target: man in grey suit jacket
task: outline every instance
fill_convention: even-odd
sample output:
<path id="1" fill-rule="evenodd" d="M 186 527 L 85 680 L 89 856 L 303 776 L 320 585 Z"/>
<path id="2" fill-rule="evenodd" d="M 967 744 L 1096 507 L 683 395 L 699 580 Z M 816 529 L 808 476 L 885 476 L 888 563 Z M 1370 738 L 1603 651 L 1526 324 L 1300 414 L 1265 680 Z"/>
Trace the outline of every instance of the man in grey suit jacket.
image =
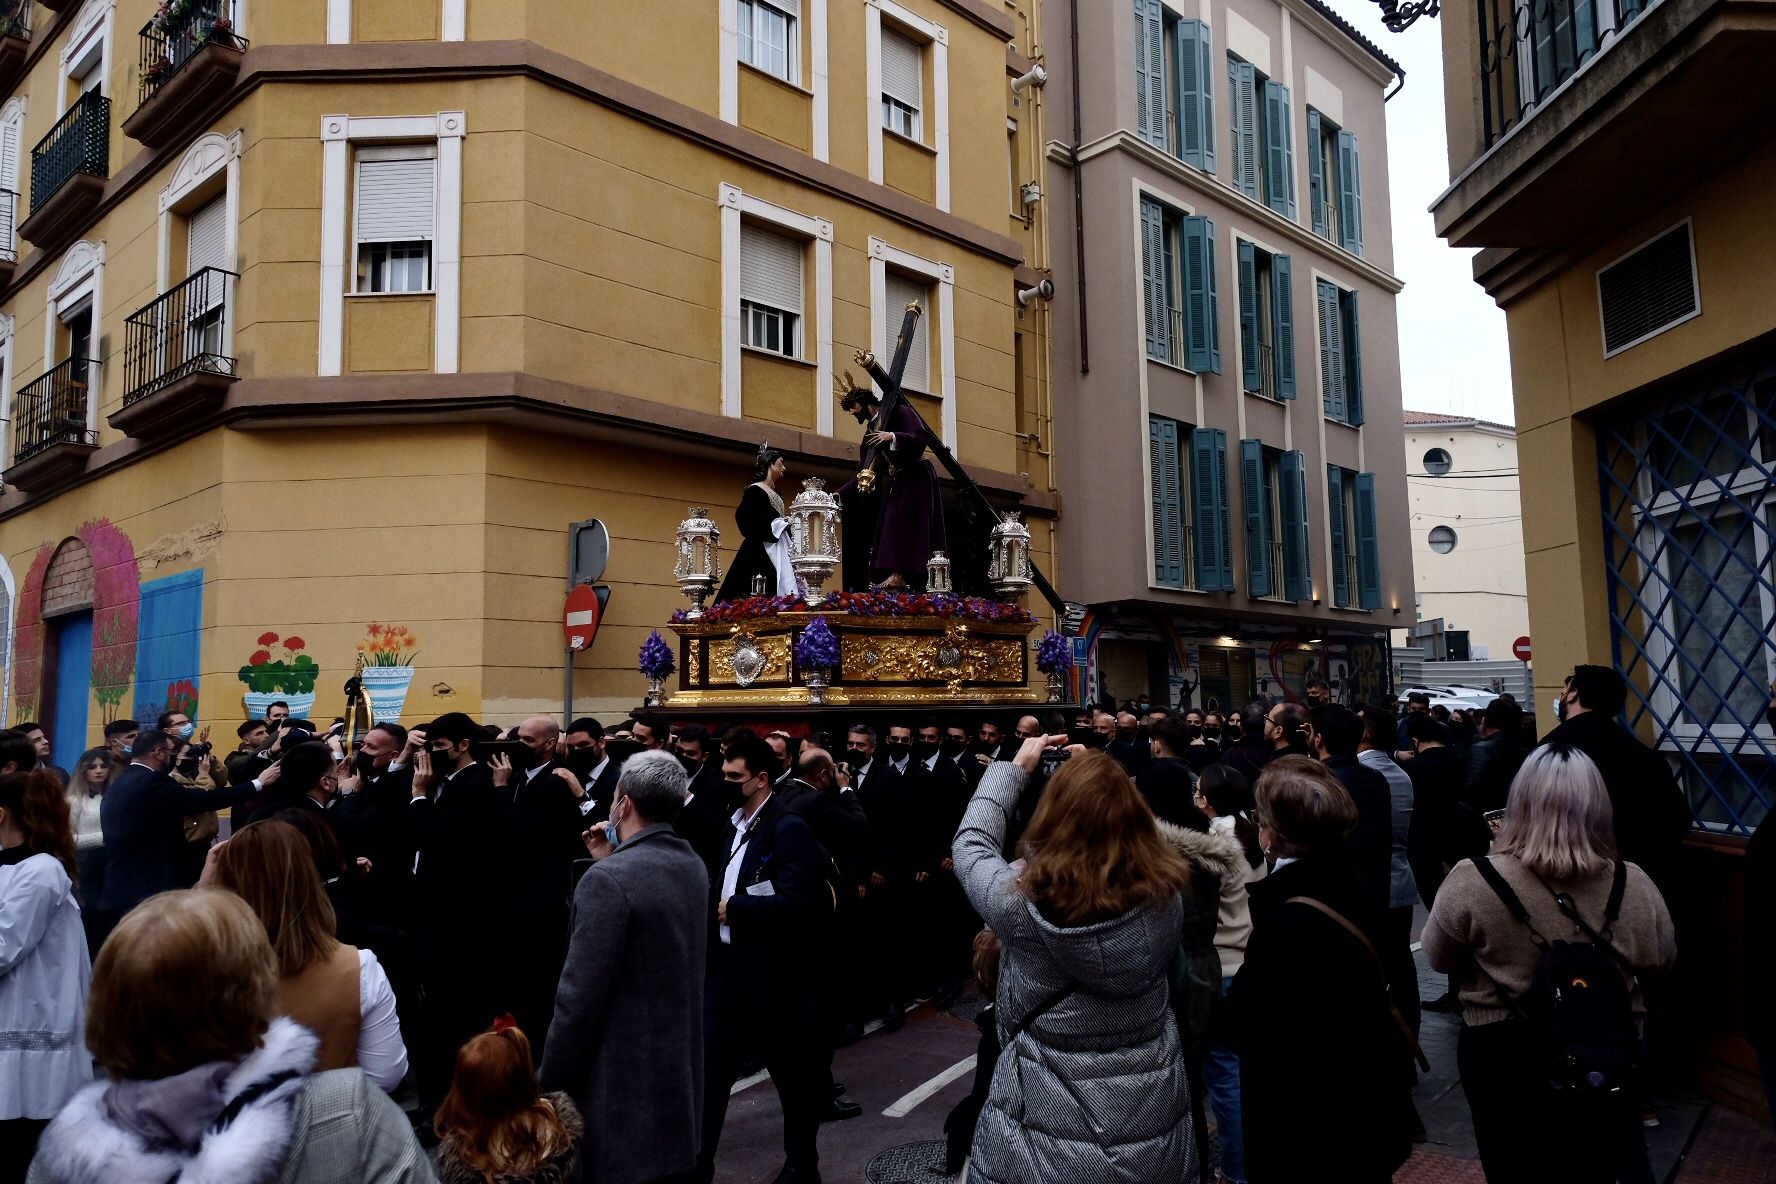
<path id="1" fill-rule="evenodd" d="M 686 774 L 671 753 L 651 750 L 624 762 L 607 823 L 586 833 L 586 845 L 596 861 L 574 893 L 571 939 L 540 1074 L 546 1089 L 568 1092 L 589 1119 L 582 1154 L 586 1178 L 605 1184 L 642 1184 L 683 1173 L 695 1167 L 700 1141 L 704 1062 L 702 1015 L 708 937 L 709 879 L 702 860 L 671 827 L 686 796 Z"/>

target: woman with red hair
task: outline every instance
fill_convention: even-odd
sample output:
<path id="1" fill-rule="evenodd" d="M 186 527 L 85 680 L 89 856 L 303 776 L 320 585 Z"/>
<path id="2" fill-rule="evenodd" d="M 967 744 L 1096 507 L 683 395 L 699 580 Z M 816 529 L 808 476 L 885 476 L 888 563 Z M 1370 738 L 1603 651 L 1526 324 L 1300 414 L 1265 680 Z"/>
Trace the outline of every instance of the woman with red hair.
<path id="1" fill-rule="evenodd" d="M 440 1141 L 433 1160 L 442 1184 L 482 1184 L 493 1179 L 503 1184 L 557 1184 L 574 1178 L 578 1159 L 577 1146 L 584 1133 L 582 1117 L 566 1093 L 540 1094 L 528 1039 L 508 1015 L 463 1046 L 457 1054 L 452 1087 L 433 1120 Z"/>

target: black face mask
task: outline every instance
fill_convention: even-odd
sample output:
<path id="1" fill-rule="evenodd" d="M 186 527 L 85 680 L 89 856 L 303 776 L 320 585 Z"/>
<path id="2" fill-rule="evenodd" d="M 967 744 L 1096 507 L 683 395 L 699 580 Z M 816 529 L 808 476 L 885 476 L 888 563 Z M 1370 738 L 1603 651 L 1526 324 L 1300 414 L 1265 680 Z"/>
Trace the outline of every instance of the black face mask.
<path id="1" fill-rule="evenodd" d="M 907 757 L 912 751 L 911 742 L 890 740 L 884 744 L 890 759 L 897 762 Z"/>
<path id="2" fill-rule="evenodd" d="M 1198 724 L 1185 724 L 1185 730 L 1188 736 L 1193 739 L 1202 736 L 1204 730 L 1202 726 Z"/>
<path id="3" fill-rule="evenodd" d="M 681 753 L 678 757 L 679 762 L 688 774 L 695 774 L 700 767 L 701 762 L 695 758 L 685 754 Z"/>
<path id="4" fill-rule="evenodd" d="M 871 758 L 869 753 L 863 747 L 848 746 L 847 753 L 852 767 L 859 767 L 868 763 Z"/>
<path id="5" fill-rule="evenodd" d="M 965 739 L 953 736 L 946 736 L 942 742 L 942 751 L 953 757 L 962 753 L 968 748 L 968 743 Z"/>
<path id="6" fill-rule="evenodd" d="M 360 776 L 369 777 L 375 775 L 377 771 L 374 758 L 360 751 L 353 759 L 353 767 Z"/>
<path id="7" fill-rule="evenodd" d="M 921 740 L 914 742 L 912 750 L 915 756 L 922 760 L 928 759 L 940 750 L 940 744 L 928 741 Z"/>

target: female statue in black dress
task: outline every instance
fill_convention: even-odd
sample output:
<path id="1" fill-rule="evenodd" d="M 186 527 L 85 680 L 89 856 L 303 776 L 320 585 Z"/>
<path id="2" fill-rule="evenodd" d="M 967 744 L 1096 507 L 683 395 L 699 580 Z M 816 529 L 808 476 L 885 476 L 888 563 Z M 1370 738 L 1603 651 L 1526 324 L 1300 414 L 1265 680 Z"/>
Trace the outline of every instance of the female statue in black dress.
<path id="1" fill-rule="evenodd" d="M 755 480 L 745 491 L 734 515 L 742 539 L 716 597 L 717 602 L 741 599 L 755 594 L 755 577 L 763 576 L 763 595 L 793 595 L 797 590 L 795 576 L 789 565 L 789 538 L 785 504 L 777 489 L 787 469 L 782 454 L 765 443 L 760 445 L 755 464 Z"/>

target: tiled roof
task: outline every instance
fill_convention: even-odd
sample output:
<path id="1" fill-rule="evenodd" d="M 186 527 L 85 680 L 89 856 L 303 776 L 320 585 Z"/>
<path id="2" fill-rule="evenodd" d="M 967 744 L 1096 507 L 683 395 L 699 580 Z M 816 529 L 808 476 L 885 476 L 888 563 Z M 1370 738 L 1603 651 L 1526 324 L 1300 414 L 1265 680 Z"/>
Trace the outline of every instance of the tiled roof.
<path id="1" fill-rule="evenodd" d="M 1378 46 L 1359 31 L 1322 0 L 1306 0 L 1309 6 L 1324 16 L 1355 42 L 1382 64 L 1397 74 L 1403 82 L 1405 75 L 1404 70 Z"/>
<path id="2" fill-rule="evenodd" d="M 1455 426 L 1474 426 L 1514 432 L 1514 425 L 1482 420 L 1474 417 L 1422 411 L 1406 410 L 1402 412 L 1404 426 L 1442 425 Z"/>

